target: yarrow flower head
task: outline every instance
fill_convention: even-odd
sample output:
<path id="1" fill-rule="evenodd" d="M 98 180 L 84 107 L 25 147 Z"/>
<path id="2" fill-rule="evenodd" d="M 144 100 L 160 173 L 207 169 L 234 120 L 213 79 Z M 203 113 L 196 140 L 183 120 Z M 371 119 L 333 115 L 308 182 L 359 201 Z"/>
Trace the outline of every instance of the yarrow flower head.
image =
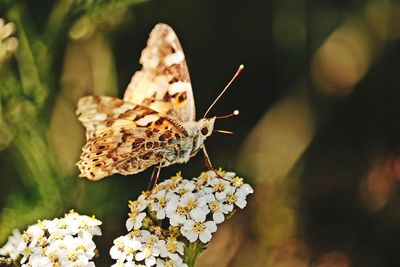
<path id="1" fill-rule="evenodd" d="M 217 231 L 218 225 L 225 221 L 235 210 L 244 208 L 247 204 L 247 196 L 253 192 L 253 188 L 232 172 L 227 172 L 221 170 L 203 172 L 200 176 L 189 180 L 183 178 L 180 172 L 175 176 L 155 186 L 152 192 L 143 192 L 137 200 L 129 202 L 130 212 L 126 224 L 127 230 L 131 232 L 114 240 L 114 245 L 110 251 L 110 255 L 117 262 L 112 266 L 178 266 L 183 267 L 188 266 L 186 258 L 186 251 L 195 249 L 197 254 L 202 251 L 197 248 L 202 247 L 212 239 L 212 235 Z"/>
<path id="2" fill-rule="evenodd" d="M 7 243 L 0 250 L 0 255 L 9 257 L 15 261 L 19 260 L 20 266 L 83 266 L 88 267 L 95 266 L 92 260 L 95 255 L 96 246 L 92 239 L 96 235 L 101 235 L 101 231 L 99 227 L 102 223 L 93 217 L 81 215 L 73 211 L 71 211 L 62 218 L 39 221 L 35 224 L 30 226 L 22 233 L 18 230 L 14 230 L 12 236 L 10 236 Z"/>
<path id="3" fill-rule="evenodd" d="M 10 22 L 6 24 L 4 19 L 0 18 L 0 62 L 4 60 L 10 56 L 13 52 L 15 52 L 18 46 L 18 41 L 16 37 L 11 36 L 15 31 L 16 28 L 14 23 Z"/>

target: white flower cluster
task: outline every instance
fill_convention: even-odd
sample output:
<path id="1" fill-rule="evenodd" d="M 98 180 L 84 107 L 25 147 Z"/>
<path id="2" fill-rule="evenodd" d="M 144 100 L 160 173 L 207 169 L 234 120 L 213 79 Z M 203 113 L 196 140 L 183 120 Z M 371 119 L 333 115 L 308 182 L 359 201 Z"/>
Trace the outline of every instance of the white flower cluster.
<path id="1" fill-rule="evenodd" d="M 154 234 L 151 234 L 150 231 L 144 230 L 134 230 L 127 235 L 119 237 L 114 240 L 114 246 L 111 248 L 110 253 L 111 257 L 118 261 L 111 267 L 134 266 L 154 266 L 187 267 L 183 262 L 182 256 L 184 252 L 184 243 L 176 240 L 174 237 L 169 237 L 165 240 Z M 138 264 L 142 261 L 143 265 Z"/>
<path id="2" fill-rule="evenodd" d="M 16 37 L 10 36 L 15 32 L 15 28 L 16 28 L 14 23 L 10 22 L 6 24 L 4 20 L 5 19 L 0 18 L 0 62 L 5 59 L 16 50 L 18 46 L 18 41 Z"/>
<path id="3" fill-rule="evenodd" d="M 130 209 L 129 217 L 126 222 L 127 231 L 132 231 L 127 235 L 118 238 L 114 241 L 114 245 L 110 251 L 111 257 L 118 261 L 114 266 L 136 266 L 140 264 L 147 266 L 187 266 L 182 259 L 183 252 L 185 247 L 184 243 L 200 242 L 204 244 L 210 241 L 213 233 L 217 231 L 217 225 L 223 222 L 237 208 L 243 209 L 247 204 L 246 197 L 253 192 L 253 189 L 234 173 L 220 170 L 216 172 L 212 171 L 204 172 L 198 177 L 191 180 L 183 179 L 180 173 L 157 185 L 151 193 L 145 192 L 135 201 L 131 201 L 129 205 Z"/>
<path id="4" fill-rule="evenodd" d="M 95 250 L 96 246 L 92 239 L 96 235 L 101 235 L 101 231 L 99 227 L 102 222 L 90 216 L 80 215 L 73 211 L 71 211 L 60 219 L 47 220 L 39 221 L 35 224 L 30 226 L 21 234 L 19 230 L 14 230 L 13 235 L 9 237 L 8 242 L 0 250 L 0 255 L 11 257 L 15 261 L 20 259 L 21 266 L 31 267 L 38 266 L 69 266 L 73 267 L 78 266 L 90 267 L 96 265 L 91 261 L 95 254 Z"/>

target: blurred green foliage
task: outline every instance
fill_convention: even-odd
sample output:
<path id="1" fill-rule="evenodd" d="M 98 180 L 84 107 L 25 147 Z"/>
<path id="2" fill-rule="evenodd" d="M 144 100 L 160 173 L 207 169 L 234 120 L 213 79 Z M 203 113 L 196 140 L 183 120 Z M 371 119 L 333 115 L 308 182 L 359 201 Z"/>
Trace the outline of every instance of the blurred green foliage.
<path id="1" fill-rule="evenodd" d="M 4 13 L 3 17 L 6 22 L 12 21 L 16 26 L 16 36 L 18 40 L 18 48 L 15 55 L 1 60 L 0 69 L 0 143 L 2 168 L 1 175 L 2 192 L 1 196 L 0 231 L 1 244 L 13 228 L 23 228 L 41 218 L 51 218 L 61 215 L 70 208 L 78 208 L 102 216 L 102 212 L 93 207 L 105 201 L 106 185 L 91 189 L 88 195 L 95 194 L 97 199 L 86 200 L 85 186 L 79 184 L 74 166 L 82 139 L 78 135 L 83 134 L 77 126 L 73 129 L 77 131 L 74 137 L 68 130 L 76 124 L 72 115 L 70 122 L 65 120 L 66 114 L 73 115 L 76 99 L 85 93 L 79 87 L 71 89 L 74 78 L 66 78 L 65 62 L 67 58 L 77 56 L 70 48 L 74 40 L 83 40 L 97 44 L 96 52 L 102 53 L 101 49 L 109 49 L 104 41 L 104 36 L 122 22 L 128 9 L 142 1 L 62 1 L 42 2 L 43 6 L 48 6 L 50 11 L 43 20 L 43 15 L 31 11 L 31 5 L 22 1 L 2 1 L 0 8 Z M 106 75 L 98 81 L 108 87 L 108 94 L 116 94 L 116 82 L 112 75 Z M 101 86 L 87 86 L 86 93 L 101 94 Z M 104 61 L 102 67 L 109 71 L 112 60 Z M 67 148 L 56 146 L 62 136 Z M 67 162 L 57 162 L 57 158 L 65 159 L 67 153 Z M 88 68 L 86 74 L 92 74 L 92 70 Z M 85 27 L 92 28 L 91 32 L 86 31 Z M 105 202 L 104 206 L 113 210 Z M 68 143 L 77 143 L 69 147 Z M 69 151 L 68 147 L 76 150 Z"/>

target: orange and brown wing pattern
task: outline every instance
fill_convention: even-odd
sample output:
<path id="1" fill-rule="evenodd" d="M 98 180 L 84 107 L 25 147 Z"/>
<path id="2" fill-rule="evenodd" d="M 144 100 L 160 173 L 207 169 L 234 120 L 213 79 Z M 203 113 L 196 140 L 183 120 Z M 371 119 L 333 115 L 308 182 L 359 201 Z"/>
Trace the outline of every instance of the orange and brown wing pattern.
<path id="1" fill-rule="evenodd" d="M 147 47 L 142 51 L 140 62 L 143 66 L 142 70 L 136 72 L 133 76 L 130 83 L 127 88 L 123 100 L 146 106 L 152 109 L 179 121 L 193 121 L 195 117 L 195 111 L 193 93 L 188 69 L 183 51 L 178 38 L 172 28 L 165 24 L 157 24 L 151 32 L 147 43 Z"/>
<path id="2" fill-rule="evenodd" d="M 143 127 L 150 124 L 150 122 L 159 118 L 159 114 L 155 111 L 143 106 L 124 101 L 120 99 L 106 96 L 86 96 L 88 97 L 83 97 L 79 100 L 77 112 L 78 118 L 86 128 L 86 132 L 87 140 L 92 139 L 109 129 L 114 128 L 122 127 L 122 126 L 135 128 L 136 126 Z"/>
<path id="3" fill-rule="evenodd" d="M 76 112 L 79 120 L 85 126 L 86 130 L 86 134 L 87 140 L 94 138 L 97 134 L 96 133 L 101 131 L 102 129 L 106 129 L 112 126 L 111 123 L 128 110 L 132 110 L 136 108 L 137 105 L 122 100 L 117 98 L 104 96 L 87 96 L 79 99 Z"/>
<path id="4" fill-rule="evenodd" d="M 179 150 L 179 142 L 188 136 L 184 128 L 177 123 L 166 117 L 146 107 L 134 104 L 132 109 L 125 110 L 125 112 L 115 112 L 115 109 L 111 109 L 112 113 L 98 113 L 106 115 L 101 118 L 110 118 L 101 120 L 95 114 L 87 115 L 91 113 L 81 113 L 80 118 L 87 125 L 93 126 L 93 130 L 90 130 L 91 137 L 83 148 L 80 160 L 77 164 L 82 176 L 92 180 L 97 180 L 116 173 L 127 175 L 136 173 L 162 161 L 174 158 L 174 153 Z M 101 101 L 97 103 L 97 108 L 94 107 L 85 111 L 92 110 L 99 110 L 105 112 L 107 108 L 104 103 L 115 103 L 107 98 L 101 99 L 106 101 Z M 90 122 L 91 118 L 96 120 Z"/>

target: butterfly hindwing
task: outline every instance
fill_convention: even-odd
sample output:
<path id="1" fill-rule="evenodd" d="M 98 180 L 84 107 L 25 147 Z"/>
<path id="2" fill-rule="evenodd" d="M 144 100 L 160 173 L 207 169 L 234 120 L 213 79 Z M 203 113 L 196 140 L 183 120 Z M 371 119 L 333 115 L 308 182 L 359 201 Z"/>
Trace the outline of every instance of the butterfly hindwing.
<path id="1" fill-rule="evenodd" d="M 157 24 L 151 32 L 147 43 L 147 47 L 142 51 L 140 62 L 143 66 L 142 70 L 136 72 L 133 76 L 130 83 L 127 88 L 124 96 L 124 100 L 130 102 L 146 106 L 160 113 L 168 116 L 178 121 L 193 121 L 195 117 L 195 109 L 192 88 L 188 69 L 183 51 L 179 41 L 175 33 L 172 28 L 165 24 Z"/>

